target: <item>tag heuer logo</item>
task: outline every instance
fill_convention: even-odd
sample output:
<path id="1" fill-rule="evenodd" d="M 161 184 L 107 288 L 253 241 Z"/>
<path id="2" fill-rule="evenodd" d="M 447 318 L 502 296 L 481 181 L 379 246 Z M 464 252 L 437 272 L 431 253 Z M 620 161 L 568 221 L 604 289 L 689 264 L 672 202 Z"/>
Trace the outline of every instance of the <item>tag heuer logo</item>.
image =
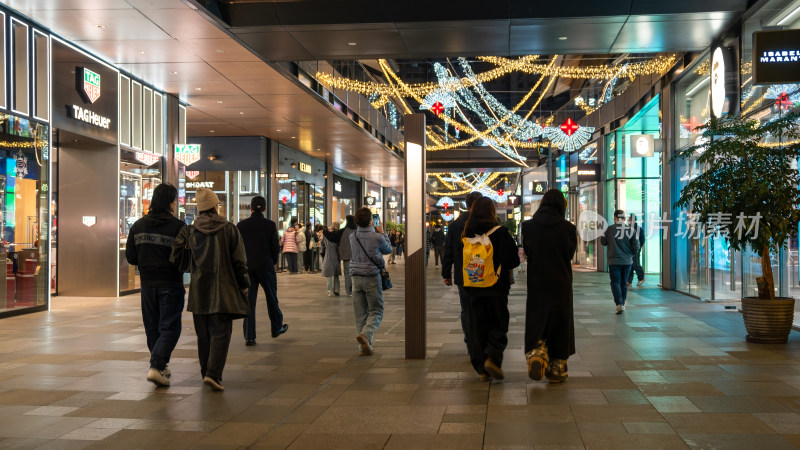
<path id="1" fill-rule="evenodd" d="M 82 68 L 78 72 L 79 80 L 82 80 L 82 88 L 85 99 L 93 103 L 101 96 L 101 79 L 100 75 L 86 68 Z"/>

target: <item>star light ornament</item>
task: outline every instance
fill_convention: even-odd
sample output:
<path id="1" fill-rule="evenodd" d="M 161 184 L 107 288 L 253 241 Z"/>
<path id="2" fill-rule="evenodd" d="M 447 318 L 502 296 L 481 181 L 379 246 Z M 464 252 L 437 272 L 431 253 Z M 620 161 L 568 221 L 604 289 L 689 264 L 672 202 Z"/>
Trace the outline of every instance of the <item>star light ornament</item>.
<path id="1" fill-rule="evenodd" d="M 551 141 L 552 144 L 558 147 L 563 151 L 568 152 L 572 152 L 579 149 L 588 142 L 595 127 L 581 127 L 570 118 L 568 118 L 558 128 L 554 127 L 546 127 L 544 130 L 544 136 Z"/>

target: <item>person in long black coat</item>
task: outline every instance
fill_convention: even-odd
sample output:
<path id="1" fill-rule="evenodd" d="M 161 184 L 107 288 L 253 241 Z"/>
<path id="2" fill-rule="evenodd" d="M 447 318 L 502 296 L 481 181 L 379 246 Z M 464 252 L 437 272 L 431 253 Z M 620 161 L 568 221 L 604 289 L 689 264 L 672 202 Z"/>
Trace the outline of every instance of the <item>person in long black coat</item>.
<path id="1" fill-rule="evenodd" d="M 567 358 L 575 352 L 573 308 L 572 273 L 571 262 L 577 247 L 576 226 L 565 220 L 566 200 L 560 191 L 551 188 L 544 196 L 538 209 L 533 218 L 522 223 L 523 246 L 528 259 L 527 283 L 528 287 L 526 310 L 525 348 L 529 377 L 534 380 L 541 380 L 544 375 L 552 382 L 563 382 L 567 377 Z"/>

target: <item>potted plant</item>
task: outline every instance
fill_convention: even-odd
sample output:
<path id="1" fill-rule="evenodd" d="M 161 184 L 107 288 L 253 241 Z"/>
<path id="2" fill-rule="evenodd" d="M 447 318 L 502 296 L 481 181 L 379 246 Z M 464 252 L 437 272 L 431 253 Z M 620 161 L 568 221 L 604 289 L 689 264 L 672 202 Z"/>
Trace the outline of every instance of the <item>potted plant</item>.
<path id="1" fill-rule="evenodd" d="M 720 119 L 713 118 L 700 128 L 703 137 L 692 146 L 678 152 L 673 158 L 685 159 L 696 158 L 697 166 L 706 169 L 687 184 L 674 208 L 690 210 L 693 216 L 691 222 L 705 227 L 706 235 L 717 234 L 725 238 L 732 249 L 743 251 L 749 247 L 761 257 L 762 276 L 758 278 L 758 297 L 743 297 L 742 310 L 749 342 L 774 343 L 786 342 L 792 325 L 794 309 L 794 298 L 775 298 L 775 286 L 770 255 L 784 246 L 790 237 L 797 235 L 800 218 L 800 173 L 797 168 L 797 160 L 800 156 L 800 135 L 797 124 L 800 114 L 790 113 L 771 121 L 763 122 L 728 116 Z"/>

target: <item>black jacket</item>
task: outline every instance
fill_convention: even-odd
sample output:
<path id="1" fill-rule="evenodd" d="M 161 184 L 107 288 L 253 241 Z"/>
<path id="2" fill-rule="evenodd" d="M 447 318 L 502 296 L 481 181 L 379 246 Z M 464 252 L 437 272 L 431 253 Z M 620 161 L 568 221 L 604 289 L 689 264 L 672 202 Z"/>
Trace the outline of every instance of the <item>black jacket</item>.
<path id="1" fill-rule="evenodd" d="M 237 226 L 241 234 L 245 249 L 248 269 L 251 271 L 257 271 L 266 270 L 269 272 L 274 272 L 280 249 L 277 227 L 274 221 L 265 218 L 262 212 L 253 212 L 250 218 L 245 219 L 239 222 Z"/>
<path id="2" fill-rule="evenodd" d="M 528 258 L 527 277 L 528 288 L 527 293 L 525 352 L 534 348 L 539 339 L 547 340 L 551 355 L 556 358 L 564 359 L 575 353 L 575 343 L 573 318 L 572 261 L 577 245 L 577 232 L 575 226 L 564 219 L 557 209 L 542 205 L 532 218 L 522 223 L 523 247 Z"/>
<path id="3" fill-rule="evenodd" d="M 463 259 L 463 247 L 461 239 L 461 234 L 464 228 L 466 221 L 469 217 L 469 213 L 467 212 L 462 214 L 450 224 L 448 231 L 445 237 L 445 242 L 442 260 L 442 279 L 452 279 L 454 284 L 459 286 L 463 286 L 463 273 L 462 269 Z M 453 265 L 456 269 L 453 275 Z"/>
<path id="4" fill-rule="evenodd" d="M 443 246 L 445 243 L 445 236 L 444 232 L 440 229 L 441 230 L 435 231 L 431 234 L 431 238 L 432 246 L 435 247 Z"/>
<path id="5" fill-rule="evenodd" d="M 183 275 L 174 264 L 170 263 L 170 254 L 173 241 L 185 224 L 170 213 L 150 213 L 135 222 L 130 231 L 126 244 L 125 255 L 129 264 L 139 266 L 139 270 L 142 286 L 159 288 L 168 287 L 183 287 Z"/>
<path id="6" fill-rule="evenodd" d="M 465 287 L 467 291 L 475 290 L 479 290 L 483 293 L 487 293 L 490 291 L 497 291 L 498 294 L 507 295 L 510 289 L 512 273 L 513 269 L 521 265 L 516 243 L 507 228 L 501 226 L 488 237 L 492 245 L 493 257 L 493 265 L 498 277 L 498 282 L 493 286 L 484 288 L 474 287 Z M 473 237 L 487 233 L 494 227 L 494 225 L 478 224 L 471 224 L 465 230 L 465 237 Z M 456 269 L 463 274 L 463 267 L 459 266 Z"/>

